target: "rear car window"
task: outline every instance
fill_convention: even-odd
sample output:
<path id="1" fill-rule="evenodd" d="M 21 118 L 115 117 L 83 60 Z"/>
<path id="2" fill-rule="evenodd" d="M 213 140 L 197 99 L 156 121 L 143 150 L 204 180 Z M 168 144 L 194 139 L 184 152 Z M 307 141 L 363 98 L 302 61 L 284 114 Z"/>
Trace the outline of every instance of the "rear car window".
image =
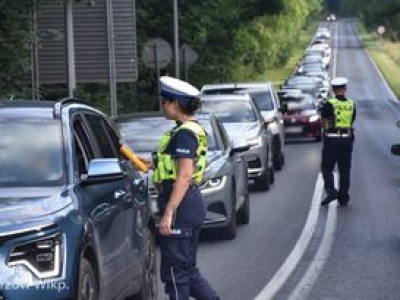
<path id="1" fill-rule="evenodd" d="M 63 150 L 62 146 L 61 127 L 59 121 L 38 119 L 2 118 L 0 121 L 0 186 L 5 187 L 10 187 L 53 186 L 61 184 L 64 178 Z"/>
<path id="2" fill-rule="evenodd" d="M 265 92 L 261 93 L 257 93 L 251 94 L 251 96 L 256 104 L 259 110 L 262 111 L 270 111 L 274 109 L 274 106 L 272 97 L 270 92 Z"/>
<path id="3" fill-rule="evenodd" d="M 214 113 L 218 118 L 221 122 L 226 123 L 257 122 L 257 117 L 255 113 L 254 109 L 248 101 L 234 100 L 213 100 L 211 101 L 203 101 L 201 111 L 208 113 Z"/>
<path id="4" fill-rule="evenodd" d="M 135 152 L 150 153 L 157 150 L 160 140 L 162 136 L 166 131 L 170 130 L 177 125 L 173 122 L 168 120 L 152 119 L 139 119 L 131 122 L 118 124 L 121 133 L 123 138 L 128 144 Z M 217 147 L 214 134 L 210 125 L 203 124 L 206 122 L 200 122 L 208 133 L 208 149 L 212 151 L 217 149 Z"/>

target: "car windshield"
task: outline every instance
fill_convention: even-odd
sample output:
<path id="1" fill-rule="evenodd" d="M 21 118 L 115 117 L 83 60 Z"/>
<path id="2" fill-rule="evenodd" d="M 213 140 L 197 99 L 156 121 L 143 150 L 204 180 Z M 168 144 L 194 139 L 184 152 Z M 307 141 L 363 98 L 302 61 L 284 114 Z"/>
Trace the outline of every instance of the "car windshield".
<path id="1" fill-rule="evenodd" d="M 250 122 L 254 122 L 257 120 L 256 115 L 252 106 L 249 101 L 235 100 L 212 100 L 208 101 L 202 101 L 202 112 L 210 113 L 214 113 L 223 123 L 231 123 Z"/>
<path id="2" fill-rule="evenodd" d="M 158 147 L 161 138 L 165 132 L 175 127 L 177 125 L 173 121 L 165 119 L 147 118 L 149 119 L 139 119 L 126 123 L 118 124 L 123 138 L 135 152 L 150 153 L 156 151 Z M 217 147 L 214 134 L 211 127 L 210 122 L 200 121 L 199 123 L 204 127 L 208 135 L 208 147 L 209 151 L 213 151 L 217 150 Z"/>
<path id="3" fill-rule="evenodd" d="M 261 93 L 257 93 L 251 94 L 251 96 L 256 104 L 260 111 L 269 111 L 274 109 L 273 101 L 270 92 L 265 92 Z"/>
<path id="4" fill-rule="evenodd" d="M 64 170 L 61 131 L 60 124 L 56 120 L 28 119 L 2 118 L 0 121 L 0 187 L 19 187 L 50 186 L 59 185 L 63 179 Z"/>

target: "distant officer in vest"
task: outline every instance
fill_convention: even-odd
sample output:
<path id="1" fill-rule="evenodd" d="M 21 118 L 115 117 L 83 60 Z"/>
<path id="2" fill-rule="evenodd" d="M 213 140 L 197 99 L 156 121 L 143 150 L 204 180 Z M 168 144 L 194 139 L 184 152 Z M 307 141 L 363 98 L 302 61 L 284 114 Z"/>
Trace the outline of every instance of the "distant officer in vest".
<path id="1" fill-rule="evenodd" d="M 207 134 L 200 124 L 195 120 L 194 113 L 200 106 L 199 91 L 191 85 L 183 81 L 167 76 L 161 76 L 160 85 L 163 111 L 167 118 L 176 121 L 176 126 L 164 134 L 160 142 L 158 150 L 153 156 L 154 171 L 153 182 L 159 191 L 159 205 L 161 213 L 161 220 L 159 224 L 161 261 L 160 271 L 162 280 L 165 285 L 165 291 L 171 300 L 187 300 L 191 297 L 202 300 L 220 299 L 216 293 L 200 273 L 196 265 L 199 233 L 205 217 L 206 209 L 198 186 L 202 181 L 206 165 L 207 145 Z"/>
<path id="2" fill-rule="evenodd" d="M 324 180 L 324 187 L 327 195 L 321 204 L 326 205 L 337 199 L 341 206 L 347 206 L 350 199 L 349 193 L 351 162 L 354 138 L 354 131 L 353 126 L 356 116 L 356 109 L 353 100 L 346 97 L 346 93 L 348 80 L 343 77 L 339 77 L 332 80 L 331 84 L 334 96 L 325 103 L 321 109 L 321 116 L 324 121 L 324 138 L 322 154 L 321 170 Z M 337 164 L 339 175 L 339 189 L 335 189 L 333 171 Z"/>

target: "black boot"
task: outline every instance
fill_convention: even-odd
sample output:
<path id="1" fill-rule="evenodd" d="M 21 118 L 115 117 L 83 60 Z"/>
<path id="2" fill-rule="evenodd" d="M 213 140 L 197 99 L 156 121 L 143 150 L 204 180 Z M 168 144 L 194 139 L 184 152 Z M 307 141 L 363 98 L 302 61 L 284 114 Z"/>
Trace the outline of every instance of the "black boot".
<path id="1" fill-rule="evenodd" d="M 326 197 L 321 203 L 322 206 L 326 206 L 327 205 L 331 202 L 335 200 L 337 200 L 338 196 L 337 198 L 337 195 L 332 194 L 328 194 Z"/>

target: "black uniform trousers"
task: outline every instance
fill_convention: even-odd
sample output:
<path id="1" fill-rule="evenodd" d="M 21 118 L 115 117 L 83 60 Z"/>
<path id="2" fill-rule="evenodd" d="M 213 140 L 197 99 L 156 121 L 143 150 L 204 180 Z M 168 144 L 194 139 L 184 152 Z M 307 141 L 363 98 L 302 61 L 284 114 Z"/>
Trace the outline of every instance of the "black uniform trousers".
<path id="1" fill-rule="evenodd" d="M 324 180 L 324 187 L 327 195 L 333 198 L 337 198 L 340 204 L 346 204 L 350 199 L 349 195 L 350 181 L 351 162 L 353 146 L 354 141 L 353 137 L 331 137 L 325 136 L 322 153 L 321 169 Z M 339 174 L 339 190 L 335 189 L 333 171 L 337 163 Z"/>
<path id="2" fill-rule="evenodd" d="M 218 300 L 219 297 L 202 275 L 197 267 L 197 260 L 198 240 L 200 231 L 205 215 L 205 209 L 202 197 L 197 187 L 191 187 L 187 192 L 176 212 L 174 222 L 172 227 L 176 229 L 178 233 L 173 234 L 169 236 L 160 236 L 159 243 L 160 241 L 161 262 L 160 273 L 162 282 L 165 284 L 165 292 L 169 297 L 170 300 L 189 300 L 189 296 L 199 300 Z M 168 197 L 162 197 L 158 200 L 161 200 L 160 206 L 162 211 Z"/>

